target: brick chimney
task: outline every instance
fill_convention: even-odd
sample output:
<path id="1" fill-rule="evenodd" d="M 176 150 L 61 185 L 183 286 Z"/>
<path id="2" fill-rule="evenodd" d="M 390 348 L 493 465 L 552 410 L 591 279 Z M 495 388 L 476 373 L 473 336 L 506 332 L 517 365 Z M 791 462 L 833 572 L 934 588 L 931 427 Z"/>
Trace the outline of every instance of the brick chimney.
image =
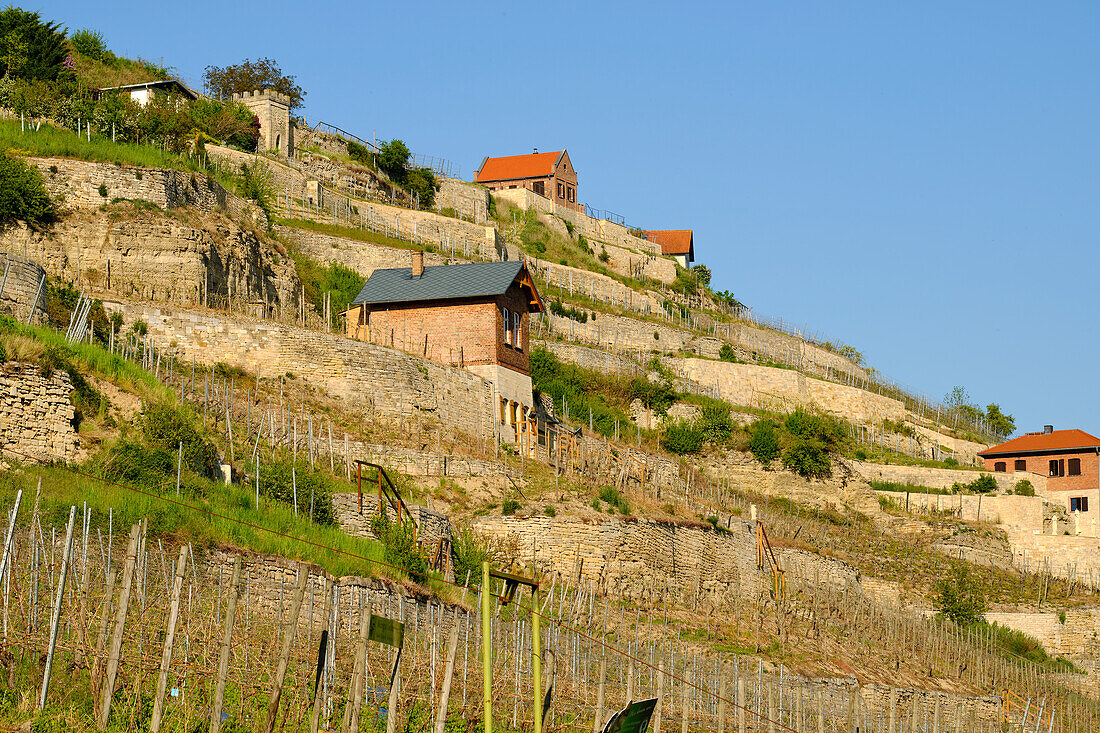
<path id="1" fill-rule="evenodd" d="M 424 268 L 424 255 L 423 251 L 412 251 L 412 257 L 411 274 L 413 278 L 420 278 L 423 276 Z"/>
<path id="2" fill-rule="evenodd" d="M 1043 433 L 1046 434 L 1052 434 L 1053 430 L 1053 426 L 1051 425 L 1044 425 Z"/>

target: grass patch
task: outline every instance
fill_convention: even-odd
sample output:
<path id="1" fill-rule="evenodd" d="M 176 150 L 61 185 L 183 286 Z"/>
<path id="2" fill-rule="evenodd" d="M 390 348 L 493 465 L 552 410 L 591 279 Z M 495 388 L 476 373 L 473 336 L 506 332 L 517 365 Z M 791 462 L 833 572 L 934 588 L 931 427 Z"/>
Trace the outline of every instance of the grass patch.
<path id="1" fill-rule="evenodd" d="M 874 491 L 885 491 L 907 493 L 948 495 L 952 493 L 949 489 L 941 488 L 936 488 L 913 484 L 896 482 L 871 480 L 869 483 Z"/>
<path id="2" fill-rule="evenodd" d="M 304 219 L 294 218 L 275 218 L 274 224 L 291 228 L 313 231 L 347 239 L 403 249 L 433 251 L 430 247 L 421 247 L 409 241 L 358 228 L 322 223 Z"/>

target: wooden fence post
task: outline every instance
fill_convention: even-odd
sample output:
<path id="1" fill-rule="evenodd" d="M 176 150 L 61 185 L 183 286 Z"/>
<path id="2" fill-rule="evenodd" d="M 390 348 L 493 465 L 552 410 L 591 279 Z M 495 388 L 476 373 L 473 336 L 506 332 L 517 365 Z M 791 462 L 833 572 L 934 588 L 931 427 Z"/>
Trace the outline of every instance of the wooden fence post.
<path id="1" fill-rule="evenodd" d="M 657 693 L 657 702 L 654 717 L 654 733 L 661 733 L 664 682 L 665 672 L 664 660 L 660 660 L 658 664 Z"/>
<path id="2" fill-rule="evenodd" d="M 745 681 L 742 676 L 738 676 L 737 685 L 737 705 L 738 729 L 739 733 L 746 733 L 746 708 Z"/>
<path id="3" fill-rule="evenodd" d="M 181 545 L 180 553 L 177 563 L 171 594 L 171 600 L 156 696 L 150 724 L 151 733 L 158 733 L 162 718 L 169 669 L 172 661 L 174 639 L 178 618 L 183 580 L 185 575 L 187 563 L 189 545 Z"/>
<path id="4" fill-rule="evenodd" d="M 325 664 L 327 656 L 327 644 L 332 642 L 328 633 L 331 613 L 332 593 L 332 582 L 326 577 L 323 582 L 324 603 L 323 617 L 324 625 L 322 629 L 322 652 L 318 656 L 317 673 L 315 679 L 315 688 L 313 694 L 313 702 L 310 725 L 311 733 L 317 733 L 319 724 L 321 708 L 323 688 L 322 680 L 325 672 Z"/>
<path id="5" fill-rule="evenodd" d="M 72 505 L 70 510 L 70 514 L 67 527 L 62 563 L 59 575 L 56 597 L 52 614 L 47 654 L 38 703 L 38 710 L 43 710 L 46 702 L 53 660 L 55 651 L 66 582 L 71 556 L 75 518 L 76 505 Z M 12 513 L 12 525 L 9 529 L 5 547 L 4 562 L 6 566 L 7 554 L 14 531 L 15 514 L 18 509 L 18 503 Z"/>
<path id="6" fill-rule="evenodd" d="M 297 628 L 300 613 L 309 576 L 308 569 L 299 563 L 299 574 L 295 588 L 291 611 L 284 634 L 283 643 L 273 684 L 273 688 L 269 702 L 265 729 L 266 733 L 273 733 L 278 713 L 283 684 L 287 670 L 290 655 Z"/>
<path id="7" fill-rule="evenodd" d="M 601 655 L 599 670 L 599 677 L 597 691 L 596 705 L 592 729 L 594 733 L 600 733 L 603 723 L 605 699 L 606 669 L 606 654 Z M 658 706 L 660 703 L 660 692 L 658 692 Z M 660 682 L 657 682 L 660 690 Z"/>
<path id="8" fill-rule="evenodd" d="M 453 620 L 448 640 L 447 655 L 438 711 L 436 715 L 434 733 L 444 733 L 446 725 L 447 712 L 456 657 L 458 633 L 457 615 Z"/>
<path id="9" fill-rule="evenodd" d="M 102 689 L 97 727 L 101 731 L 106 730 L 117 676 L 120 655 L 137 556 L 138 543 L 141 532 L 141 522 L 133 525 L 124 566 L 121 589 L 113 634 L 109 651 L 105 678 Z"/>
<path id="10" fill-rule="evenodd" d="M 719 678 L 718 685 L 717 718 L 717 732 L 724 733 L 725 728 L 726 706 L 727 702 L 725 697 L 728 687 L 728 671 L 723 663 Z"/>
<path id="11" fill-rule="evenodd" d="M 230 592 L 227 605 L 214 699 L 211 709 L 209 729 L 210 733 L 218 733 L 221 723 L 221 719 L 233 628 L 238 600 L 241 594 L 240 581 L 242 562 L 241 556 L 237 555 L 234 559 Z"/>

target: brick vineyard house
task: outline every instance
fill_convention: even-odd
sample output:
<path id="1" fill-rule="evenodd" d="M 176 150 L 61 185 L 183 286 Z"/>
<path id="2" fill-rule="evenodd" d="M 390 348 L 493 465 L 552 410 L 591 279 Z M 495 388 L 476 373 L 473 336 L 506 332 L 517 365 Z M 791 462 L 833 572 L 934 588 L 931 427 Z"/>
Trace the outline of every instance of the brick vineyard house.
<path id="1" fill-rule="evenodd" d="M 412 267 L 374 270 L 346 313 L 347 337 L 395 348 L 469 370 L 494 384 L 496 416 L 503 441 L 515 442 L 518 428 L 535 419 L 530 372 L 530 314 L 544 311 L 542 302 L 526 265 L 519 260 L 424 267 L 422 252 L 412 252 Z"/>
<path id="2" fill-rule="evenodd" d="M 996 472 L 1029 472 L 1046 476 L 1046 489 L 1052 492 L 1069 492 L 1069 510 L 1087 512 L 1090 508 L 1090 496 L 1095 502 L 1100 500 L 1100 439 L 1079 429 L 1055 430 L 1048 424 L 1042 432 L 1030 433 L 977 453 L 983 458 L 986 469 Z"/>
<path id="3" fill-rule="evenodd" d="M 694 261 L 693 236 L 693 230 L 654 230 L 644 232 L 646 240 L 661 245 L 661 255 L 671 256 L 682 268 L 689 269 Z"/>
<path id="4" fill-rule="evenodd" d="M 500 157 L 485 157 L 476 173 L 475 182 L 484 185 L 491 190 L 501 190 L 515 188 L 526 188 L 557 203 L 579 211 L 585 210 L 577 197 L 577 173 L 570 160 L 566 150 L 552 152 Z"/>

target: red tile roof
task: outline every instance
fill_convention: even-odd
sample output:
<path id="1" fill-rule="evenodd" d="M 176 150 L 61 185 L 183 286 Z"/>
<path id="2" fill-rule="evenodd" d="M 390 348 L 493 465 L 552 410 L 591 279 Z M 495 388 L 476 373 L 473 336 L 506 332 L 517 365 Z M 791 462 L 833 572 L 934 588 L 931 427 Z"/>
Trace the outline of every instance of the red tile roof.
<path id="1" fill-rule="evenodd" d="M 645 232 L 647 240 L 661 245 L 663 255 L 686 255 L 691 254 L 693 247 L 693 230 L 655 230 Z"/>
<path id="2" fill-rule="evenodd" d="M 1078 429 L 1056 430 L 1050 433 L 1030 433 L 992 447 L 978 453 L 979 456 L 1010 455 L 1023 453 L 1052 452 L 1079 448 L 1084 449 L 1100 447 L 1100 438 Z"/>
<path id="3" fill-rule="evenodd" d="M 489 157 L 485 159 L 475 181 L 480 182 L 521 179 L 535 177 L 548 176 L 552 174 L 556 162 L 564 151 L 551 152 L 501 157 Z"/>

